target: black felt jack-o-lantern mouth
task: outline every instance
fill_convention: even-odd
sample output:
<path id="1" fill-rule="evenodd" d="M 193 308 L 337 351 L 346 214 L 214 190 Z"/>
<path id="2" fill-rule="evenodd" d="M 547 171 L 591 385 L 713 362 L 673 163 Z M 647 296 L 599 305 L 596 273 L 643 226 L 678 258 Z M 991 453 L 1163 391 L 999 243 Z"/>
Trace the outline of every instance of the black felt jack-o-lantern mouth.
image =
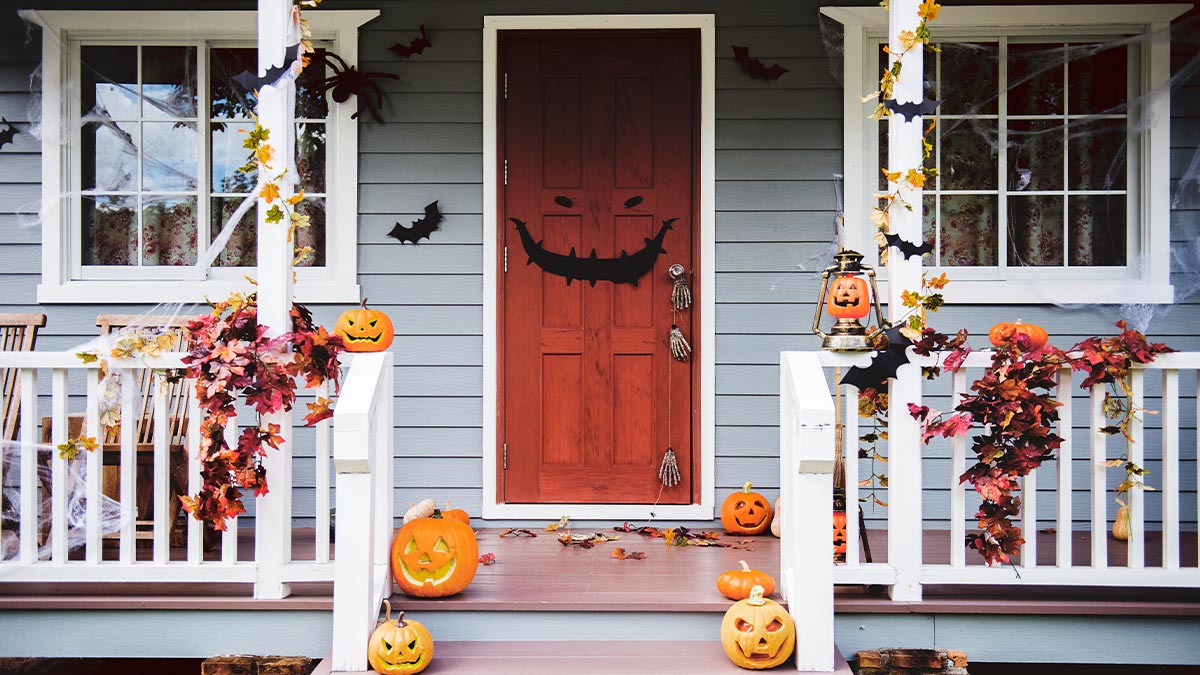
<path id="1" fill-rule="evenodd" d="M 383 332 L 381 328 L 376 331 L 374 335 L 366 335 L 368 329 L 377 329 L 379 320 L 371 320 L 365 325 L 355 326 L 354 321 L 347 319 L 348 327 L 355 330 L 353 334 L 348 330 L 342 338 L 351 342 L 364 342 L 377 343 L 383 338 Z"/>

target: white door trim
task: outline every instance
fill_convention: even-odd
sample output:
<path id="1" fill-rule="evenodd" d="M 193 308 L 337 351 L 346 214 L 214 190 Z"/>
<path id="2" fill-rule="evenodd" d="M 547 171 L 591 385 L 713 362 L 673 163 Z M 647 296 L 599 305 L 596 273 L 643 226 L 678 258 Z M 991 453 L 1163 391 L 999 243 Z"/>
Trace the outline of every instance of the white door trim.
<path id="1" fill-rule="evenodd" d="M 566 513 L 575 519 L 646 520 L 651 514 L 660 519 L 707 520 L 713 518 L 715 503 L 715 164 L 715 17 L 710 14 L 674 14 L 670 15 L 607 15 L 485 16 L 483 32 L 483 258 L 483 518 L 488 519 L 556 519 Z M 701 83 L 700 100 L 700 200 L 699 223 L 701 276 L 693 282 L 698 284 L 700 331 L 693 341 L 698 356 L 700 375 L 700 438 L 701 486 L 699 503 L 687 505 L 519 504 L 499 504 L 497 490 L 497 384 L 497 271 L 497 96 L 498 92 L 497 39 L 500 30 L 577 29 L 690 29 L 700 30 Z"/>

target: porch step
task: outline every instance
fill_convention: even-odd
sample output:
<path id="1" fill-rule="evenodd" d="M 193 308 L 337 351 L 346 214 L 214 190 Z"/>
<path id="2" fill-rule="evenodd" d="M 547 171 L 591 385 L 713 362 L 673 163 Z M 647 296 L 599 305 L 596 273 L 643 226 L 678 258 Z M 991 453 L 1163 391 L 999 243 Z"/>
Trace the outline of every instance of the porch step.
<path id="1" fill-rule="evenodd" d="M 439 641 L 435 640 L 435 656 L 426 672 L 432 675 L 668 675 L 674 674 L 703 675 L 746 673 L 728 659 L 718 641 Z M 852 671 L 840 654 L 835 654 L 836 675 L 851 675 Z M 325 658 L 312 675 L 330 675 L 329 660 Z M 777 668 L 783 671 L 791 669 L 790 662 Z"/>

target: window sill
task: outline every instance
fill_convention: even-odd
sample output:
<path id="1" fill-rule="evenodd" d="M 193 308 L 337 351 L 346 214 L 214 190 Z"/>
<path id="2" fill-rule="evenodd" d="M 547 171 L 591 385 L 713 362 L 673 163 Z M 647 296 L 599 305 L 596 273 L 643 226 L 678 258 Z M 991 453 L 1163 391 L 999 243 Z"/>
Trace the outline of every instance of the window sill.
<path id="1" fill-rule="evenodd" d="M 39 284 L 37 291 L 38 304 L 115 304 L 138 303 L 182 303 L 193 304 L 206 302 L 206 297 L 214 300 L 223 299 L 233 292 L 246 292 L 251 289 L 245 281 L 212 280 L 203 282 L 175 281 L 148 282 L 144 281 L 75 281 L 64 284 Z M 295 287 L 295 301 L 307 304 L 353 304 L 359 302 L 361 289 L 357 283 L 300 282 Z"/>
<path id="2" fill-rule="evenodd" d="M 1149 284 L 1125 279 L 1074 281 L 1011 280 L 1007 281 L 956 280 L 951 273 L 951 282 L 941 291 L 947 305 L 998 304 L 1029 305 L 1168 304 L 1174 303 L 1174 288 L 1169 284 Z M 887 282 L 880 282 L 880 297 L 887 297 Z"/>

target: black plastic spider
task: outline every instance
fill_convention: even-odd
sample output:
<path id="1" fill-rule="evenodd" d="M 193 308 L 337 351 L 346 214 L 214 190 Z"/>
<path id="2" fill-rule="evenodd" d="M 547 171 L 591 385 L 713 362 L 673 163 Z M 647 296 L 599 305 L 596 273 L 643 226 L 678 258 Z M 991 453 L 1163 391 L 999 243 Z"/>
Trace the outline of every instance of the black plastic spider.
<path id="1" fill-rule="evenodd" d="M 359 103 L 358 108 L 352 119 L 357 118 L 366 108 L 376 121 L 382 124 L 382 120 L 377 107 L 382 106 L 383 96 L 381 89 L 371 78 L 399 79 L 399 75 L 376 72 L 361 72 L 349 65 L 338 55 L 329 51 L 324 51 L 324 63 L 336 74 L 323 80 L 320 85 L 323 91 L 332 91 L 332 99 L 338 103 L 345 103 L 351 95 L 357 96 Z M 337 63 L 329 59 L 336 59 Z M 374 99 L 370 98 L 373 92 Z"/>

